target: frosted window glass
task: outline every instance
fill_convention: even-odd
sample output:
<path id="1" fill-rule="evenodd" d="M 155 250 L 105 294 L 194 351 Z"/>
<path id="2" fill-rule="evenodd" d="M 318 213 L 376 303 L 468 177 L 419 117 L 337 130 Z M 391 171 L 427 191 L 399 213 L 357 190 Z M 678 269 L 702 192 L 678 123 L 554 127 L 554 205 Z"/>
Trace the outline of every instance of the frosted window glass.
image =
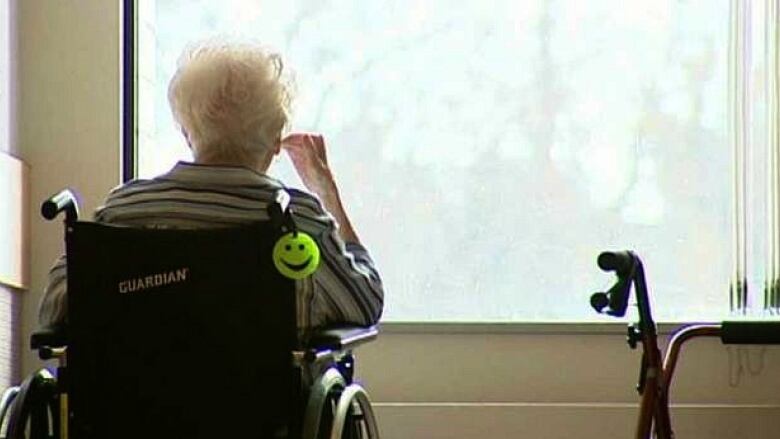
<path id="1" fill-rule="evenodd" d="M 714 318 L 727 313 L 731 239 L 731 151 L 727 136 L 728 0 L 587 1 L 383 0 L 222 1 L 159 0 L 139 2 L 140 177 L 167 171 L 177 159 L 190 159 L 186 144 L 172 122 L 166 99 L 167 85 L 183 46 L 192 41 L 220 34 L 245 36 L 276 48 L 296 74 L 298 94 L 292 129 L 324 132 L 330 148 L 330 160 L 354 224 L 380 266 L 387 290 L 385 321 L 606 321 L 589 309 L 588 298 L 595 288 L 608 286 L 609 278 L 595 267 L 595 256 L 603 249 L 634 249 L 644 258 L 659 320 Z M 293 185 L 300 184 L 283 157 L 270 170 Z"/>

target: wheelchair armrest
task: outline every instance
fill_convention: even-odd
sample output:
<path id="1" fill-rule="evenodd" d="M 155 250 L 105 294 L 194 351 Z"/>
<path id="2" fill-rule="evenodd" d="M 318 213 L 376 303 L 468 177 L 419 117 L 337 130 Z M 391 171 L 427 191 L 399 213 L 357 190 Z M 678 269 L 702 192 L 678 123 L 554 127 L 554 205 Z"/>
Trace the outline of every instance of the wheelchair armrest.
<path id="1" fill-rule="evenodd" d="M 32 334 L 30 340 L 31 349 L 38 350 L 45 348 L 57 348 L 67 346 L 67 332 L 65 326 L 57 326 L 55 327 L 48 327 L 39 329 Z"/>
<path id="2" fill-rule="evenodd" d="M 353 349 L 359 345 L 372 341 L 377 338 L 379 332 L 376 326 L 365 327 L 353 326 L 345 326 L 347 327 L 327 328 L 316 332 L 309 341 L 309 347 L 316 350 L 323 350 L 344 351 Z"/>

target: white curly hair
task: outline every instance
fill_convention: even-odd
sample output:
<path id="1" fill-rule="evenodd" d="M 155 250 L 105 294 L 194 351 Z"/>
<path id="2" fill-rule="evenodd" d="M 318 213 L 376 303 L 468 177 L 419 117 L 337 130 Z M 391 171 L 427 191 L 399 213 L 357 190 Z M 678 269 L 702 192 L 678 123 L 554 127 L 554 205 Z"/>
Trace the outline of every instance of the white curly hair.
<path id="1" fill-rule="evenodd" d="M 169 84 L 168 98 L 175 121 L 180 125 L 188 139 L 196 161 L 207 161 L 227 163 L 253 163 L 273 156 L 289 118 L 292 89 L 292 82 L 285 71 L 280 56 L 259 45 L 247 43 L 235 43 L 213 40 L 189 46 L 180 57 L 177 70 Z"/>

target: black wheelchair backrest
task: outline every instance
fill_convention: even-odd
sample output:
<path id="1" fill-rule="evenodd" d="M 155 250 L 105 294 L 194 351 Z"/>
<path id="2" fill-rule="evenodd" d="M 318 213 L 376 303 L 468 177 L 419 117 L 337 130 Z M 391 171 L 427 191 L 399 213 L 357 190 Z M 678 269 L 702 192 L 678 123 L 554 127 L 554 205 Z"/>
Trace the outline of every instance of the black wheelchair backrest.
<path id="1" fill-rule="evenodd" d="M 164 230 L 130 228 L 75 221 L 65 227 L 68 261 L 68 363 L 74 438 L 131 438 L 268 437 L 289 423 L 298 386 L 291 364 L 291 352 L 296 346 L 294 282 L 278 274 L 272 262 L 272 247 L 282 231 L 264 222 L 232 229 L 192 230 Z"/>

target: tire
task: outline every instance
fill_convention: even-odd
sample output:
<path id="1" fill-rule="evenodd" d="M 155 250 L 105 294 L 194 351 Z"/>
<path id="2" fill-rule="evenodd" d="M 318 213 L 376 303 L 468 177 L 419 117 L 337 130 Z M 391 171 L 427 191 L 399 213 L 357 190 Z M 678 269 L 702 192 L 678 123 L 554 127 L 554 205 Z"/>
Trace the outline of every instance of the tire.
<path id="1" fill-rule="evenodd" d="M 46 369 L 41 369 L 26 378 L 20 387 L 18 392 L 10 406 L 8 414 L 8 424 L 6 434 L 6 439 L 48 439 L 55 438 L 59 435 L 56 420 L 58 415 L 57 386 L 56 378 Z M 29 426 L 29 437 L 27 434 Z"/>
<path id="2" fill-rule="evenodd" d="M 330 437 L 330 439 L 345 439 L 362 438 L 364 431 L 366 439 L 378 439 L 379 435 L 378 428 L 368 394 L 359 384 L 350 384 L 341 392 L 335 412 Z"/>

